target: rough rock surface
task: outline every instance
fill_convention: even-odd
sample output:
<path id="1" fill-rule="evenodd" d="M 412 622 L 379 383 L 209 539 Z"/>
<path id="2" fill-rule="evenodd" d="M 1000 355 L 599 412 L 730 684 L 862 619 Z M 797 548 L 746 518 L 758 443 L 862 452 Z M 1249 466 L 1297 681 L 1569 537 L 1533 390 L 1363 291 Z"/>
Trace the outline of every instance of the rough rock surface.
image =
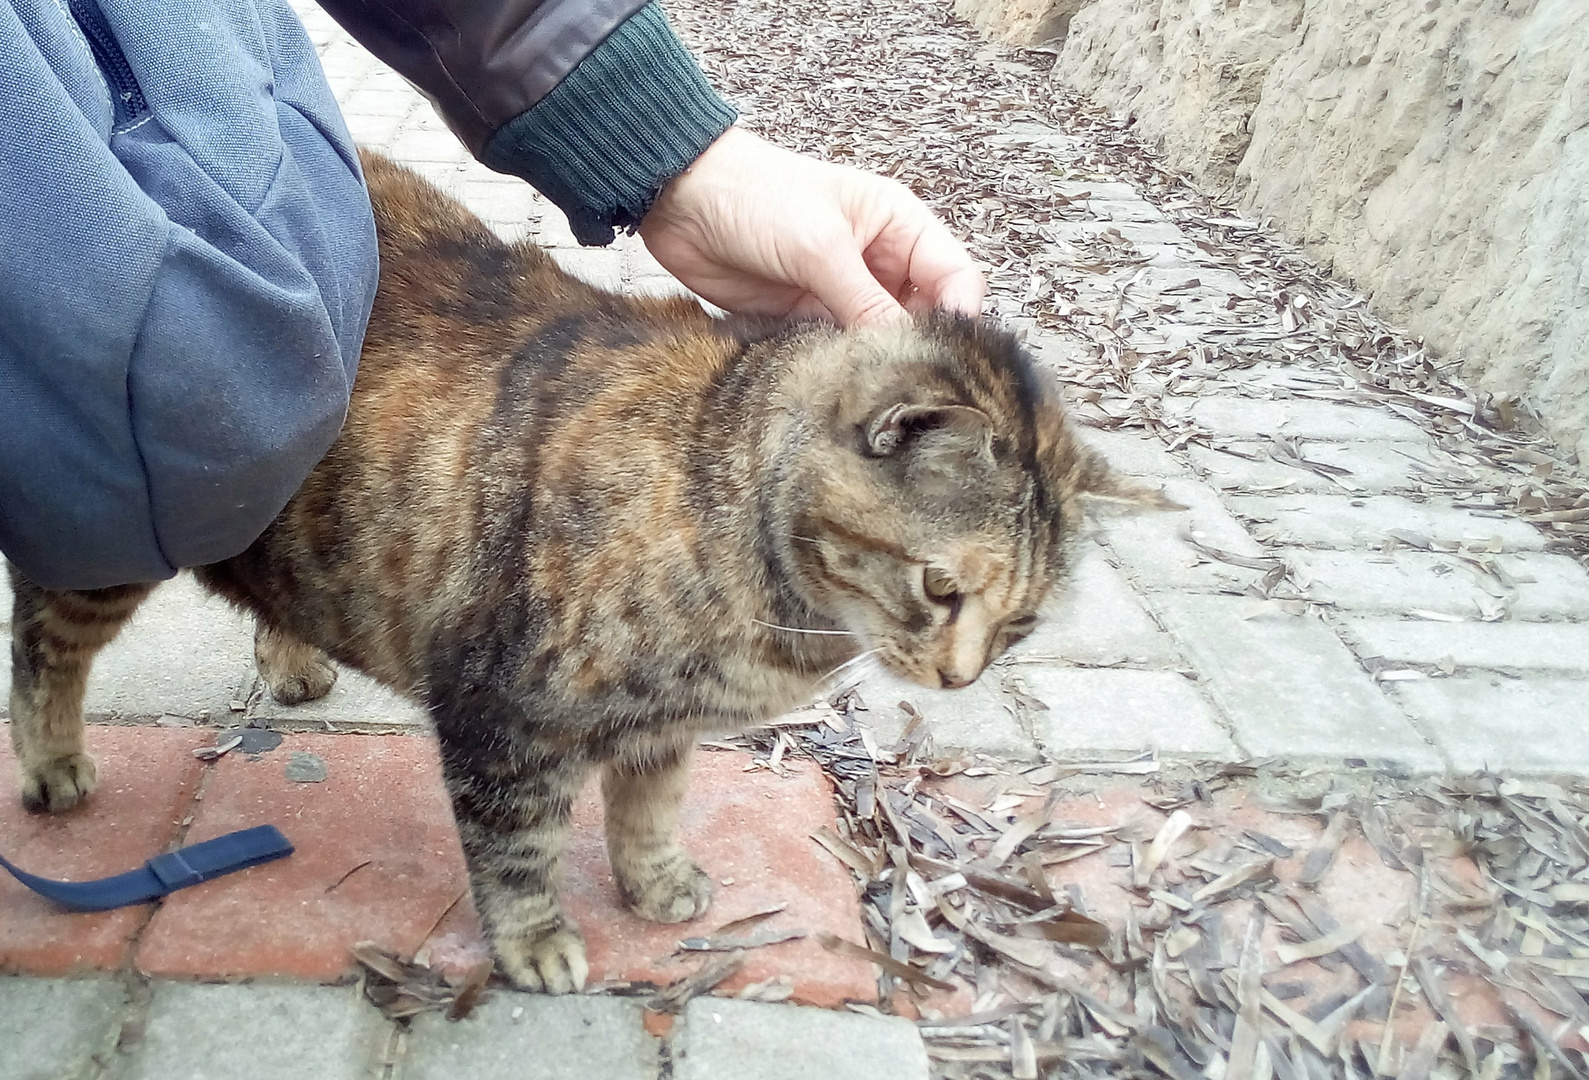
<path id="1" fill-rule="evenodd" d="M 1422 336 L 1436 352 L 1465 359 L 1465 373 L 1485 389 L 1522 400 L 1540 413 L 1555 436 L 1589 461 L 1589 197 L 1589 13 L 1582 0 L 1093 0 L 1074 14 L 1055 76 L 1133 119 L 1141 133 L 1159 143 L 1171 161 L 1304 244 L 1314 257 L 1368 292 L 1377 311 Z M 996 34 L 1004 24 L 985 11 L 978 23 Z M 1012 0 L 1008 22 L 1034 0 Z"/>
<path id="2" fill-rule="evenodd" d="M 954 11 L 957 16 L 971 23 L 984 33 L 1019 46 L 1026 47 L 1062 40 L 1066 36 L 1071 18 L 1091 0 L 954 0 Z"/>

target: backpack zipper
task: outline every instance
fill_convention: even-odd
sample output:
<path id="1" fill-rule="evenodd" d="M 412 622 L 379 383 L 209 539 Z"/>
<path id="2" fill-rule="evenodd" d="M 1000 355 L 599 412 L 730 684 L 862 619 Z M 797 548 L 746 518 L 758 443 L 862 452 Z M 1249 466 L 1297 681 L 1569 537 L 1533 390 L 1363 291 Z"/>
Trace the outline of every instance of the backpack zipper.
<path id="1" fill-rule="evenodd" d="M 143 116 L 149 111 L 147 103 L 121 47 L 95 0 L 67 0 L 69 10 L 86 38 L 91 50 L 111 89 L 114 100 L 115 126 L 120 127 Z"/>

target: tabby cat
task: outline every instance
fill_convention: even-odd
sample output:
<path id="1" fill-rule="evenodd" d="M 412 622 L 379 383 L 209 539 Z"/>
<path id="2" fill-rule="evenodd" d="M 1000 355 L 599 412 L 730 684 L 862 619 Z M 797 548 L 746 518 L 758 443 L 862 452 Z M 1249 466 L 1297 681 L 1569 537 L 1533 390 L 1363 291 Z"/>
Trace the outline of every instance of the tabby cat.
<path id="1" fill-rule="evenodd" d="M 1117 490 L 1104 465 L 1076 442 L 1056 396 L 1009 335 L 972 320 L 936 316 L 881 330 L 712 319 L 690 300 L 619 297 L 571 278 L 533 244 L 507 245 L 457 203 L 398 165 L 370 154 L 364 159 L 380 235 L 381 279 L 348 418 L 341 437 L 268 530 L 241 556 L 195 571 L 205 586 L 255 614 L 258 670 L 276 700 L 293 704 L 328 692 L 336 659 L 425 704 L 432 718 L 477 903 L 504 972 L 523 987 L 561 993 L 581 988 L 588 974 L 580 932 L 560 911 L 553 884 L 574 798 L 592 768 L 601 767 L 608 850 L 624 903 L 651 921 L 688 921 L 707 909 L 712 885 L 673 839 L 692 746 L 702 731 L 752 725 L 807 699 L 826 676 L 863 652 L 924 687 L 963 687 L 1033 626 L 1040 603 L 1065 573 L 1083 494 Z M 84 752 L 81 705 L 89 664 L 154 586 L 51 593 L 14 571 L 12 729 L 28 808 L 64 812 L 93 790 L 96 766 Z"/>

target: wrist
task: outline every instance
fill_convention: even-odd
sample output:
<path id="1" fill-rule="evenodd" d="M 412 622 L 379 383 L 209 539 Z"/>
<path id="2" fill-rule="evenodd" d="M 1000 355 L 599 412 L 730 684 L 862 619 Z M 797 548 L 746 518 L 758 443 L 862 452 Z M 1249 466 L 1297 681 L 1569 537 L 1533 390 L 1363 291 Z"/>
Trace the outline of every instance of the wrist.
<path id="1" fill-rule="evenodd" d="M 584 244 L 610 244 L 617 229 L 635 230 L 665 185 L 703 155 L 733 122 L 736 112 L 716 95 L 655 4 L 651 2 L 625 21 L 536 105 L 497 131 L 482 156 L 485 165 L 526 179 L 567 213 L 574 235 Z"/>

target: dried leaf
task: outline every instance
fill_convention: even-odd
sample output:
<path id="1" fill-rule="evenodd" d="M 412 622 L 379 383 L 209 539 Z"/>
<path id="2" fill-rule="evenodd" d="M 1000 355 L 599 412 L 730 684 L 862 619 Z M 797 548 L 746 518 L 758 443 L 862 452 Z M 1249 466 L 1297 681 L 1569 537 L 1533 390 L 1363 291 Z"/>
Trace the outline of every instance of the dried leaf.
<path id="1" fill-rule="evenodd" d="M 955 944 L 933 934 L 920 910 L 916 908 L 910 908 L 894 921 L 894 929 L 905 941 L 918 951 L 937 954 L 946 954 L 955 951 Z"/>
<path id="2" fill-rule="evenodd" d="M 894 976 L 941 990 L 955 990 L 953 985 L 932 977 L 912 965 L 897 960 L 886 954 L 857 945 L 829 933 L 817 934 L 817 939 L 823 947 L 835 953 L 869 961 Z"/>
<path id="3" fill-rule="evenodd" d="M 749 928 L 787 909 L 789 905 L 787 901 L 757 911 L 735 919 L 721 925 L 714 930 L 712 936 L 721 936 L 735 933 Z"/>
<path id="4" fill-rule="evenodd" d="M 828 827 L 823 826 L 809 836 L 842 863 L 863 877 L 869 879 L 875 878 L 882 869 L 852 845 L 835 834 Z"/>
<path id="5" fill-rule="evenodd" d="M 494 970 L 494 962 L 488 958 L 478 961 L 470 967 L 457 987 L 456 994 L 445 1015 L 447 1020 L 456 1022 L 467 1018 L 479 1001 Z"/>
<path id="6" fill-rule="evenodd" d="M 1261 909 L 1255 907 L 1248 921 L 1238 972 L 1237 985 L 1238 1009 L 1223 1080 L 1253 1080 L 1258 1076 L 1257 1057 L 1261 1046 L 1262 966 L 1260 934 L 1262 927 Z"/>
<path id="7" fill-rule="evenodd" d="M 1297 944 L 1283 943 L 1276 947 L 1275 952 L 1282 965 L 1290 965 L 1303 960 L 1312 959 L 1337 951 L 1341 947 L 1356 941 L 1362 932 L 1358 929 L 1342 927 L 1329 934 Z"/>
<path id="8" fill-rule="evenodd" d="M 1194 903 L 1205 903 L 1249 884 L 1274 880 L 1274 859 L 1269 859 L 1258 862 L 1246 864 L 1220 876 L 1193 892 L 1191 898 Z"/>
<path id="9" fill-rule="evenodd" d="M 1176 810 L 1166 820 L 1157 832 L 1144 857 L 1134 870 L 1133 885 L 1137 888 L 1146 888 L 1153 874 L 1162 863 L 1170 849 L 1192 824 L 1191 816 L 1182 810 Z"/>
<path id="10" fill-rule="evenodd" d="M 657 1012 L 672 1013 L 680 1012 L 690 1000 L 707 992 L 737 972 L 744 965 L 745 957 L 744 952 L 734 952 L 710 959 L 694 972 L 674 982 L 660 991 L 649 1000 L 648 1007 Z"/>
<path id="11" fill-rule="evenodd" d="M 1308 852 L 1304 858 L 1303 867 L 1297 878 L 1298 884 L 1313 885 L 1320 881 L 1331 865 L 1352 823 L 1352 816 L 1345 811 L 1338 811 L 1331 816 L 1321 838 Z"/>

